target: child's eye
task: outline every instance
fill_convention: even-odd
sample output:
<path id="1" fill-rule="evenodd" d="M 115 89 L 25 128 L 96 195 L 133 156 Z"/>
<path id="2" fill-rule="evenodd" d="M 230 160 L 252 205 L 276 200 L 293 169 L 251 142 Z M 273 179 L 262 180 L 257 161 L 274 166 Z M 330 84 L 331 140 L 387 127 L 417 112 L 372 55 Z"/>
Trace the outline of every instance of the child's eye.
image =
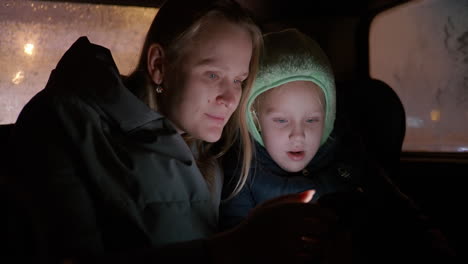
<path id="1" fill-rule="evenodd" d="M 307 119 L 306 122 L 309 123 L 314 123 L 319 121 L 319 119 L 317 118 L 310 118 L 312 119 Z"/>
<path id="2" fill-rule="evenodd" d="M 283 124 L 288 122 L 288 120 L 284 119 L 277 118 L 277 119 L 272 120 L 277 123 Z"/>

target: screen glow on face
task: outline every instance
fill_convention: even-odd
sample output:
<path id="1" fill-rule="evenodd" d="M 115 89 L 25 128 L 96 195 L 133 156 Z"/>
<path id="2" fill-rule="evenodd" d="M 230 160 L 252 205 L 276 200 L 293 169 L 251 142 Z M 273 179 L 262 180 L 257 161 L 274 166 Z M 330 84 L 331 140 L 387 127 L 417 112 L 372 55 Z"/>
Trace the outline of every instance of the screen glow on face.
<path id="1" fill-rule="evenodd" d="M 245 29 L 233 23 L 217 18 L 210 18 L 216 21 L 207 22 L 203 31 L 198 34 L 183 59 L 183 63 L 169 80 L 169 98 L 167 116 L 175 125 L 179 131 L 187 133 L 196 138 L 209 142 L 214 142 L 220 139 L 223 129 L 238 106 L 242 94 L 243 84 L 249 74 L 250 61 L 253 47 L 250 33 Z M 175 88 L 171 92 L 171 87 Z"/>
<path id="2" fill-rule="evenodd" d="M 320 89 L 315 83 L 308 81 L 295 81 L 287 83 L 268 91 L 262 96 L 259 111 L 259 123 L 265 147 L 272 158 L 280 167 L 289 172 L 296 172 L 304 169 L 314 156 L 320 146 L 324 125 L 324 116 L 323 95 Z"/>

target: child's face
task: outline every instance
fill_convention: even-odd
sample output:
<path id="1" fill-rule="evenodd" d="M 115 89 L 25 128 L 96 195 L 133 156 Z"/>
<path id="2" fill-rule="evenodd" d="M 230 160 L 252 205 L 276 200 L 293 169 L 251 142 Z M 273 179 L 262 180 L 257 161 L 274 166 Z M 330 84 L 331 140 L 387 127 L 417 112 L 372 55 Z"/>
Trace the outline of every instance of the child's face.
<path id="1" fill-rule="evenodd" d="M 324 108 L 322 102 L 324 102 L 323 95 L 320 89 L 313 82 L 307 81 L 294 81 L 272 89 L 265 94 L 259 105 L 259 122 L 261 130 L 261 134 L 266 148 L 268 152 L 273 159 L 280 167 L 289 172 L 296 172 L 302 170 L 312 159 L 319 148 L 324 126 Z"/>

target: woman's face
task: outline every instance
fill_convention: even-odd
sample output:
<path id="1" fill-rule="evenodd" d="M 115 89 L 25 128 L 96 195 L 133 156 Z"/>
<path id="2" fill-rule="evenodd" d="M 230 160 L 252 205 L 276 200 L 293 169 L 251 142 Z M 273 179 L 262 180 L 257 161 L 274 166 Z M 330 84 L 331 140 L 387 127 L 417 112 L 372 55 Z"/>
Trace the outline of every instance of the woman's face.
<path id="1" fill-rule="evenodd" d="M 245 29 L 237 25 L 218 18 L 210 18 L 183 55 L 177 67 L 170 72 L 166 79 L 167 94 L 165 112 L 167 116 L 181 133 L 187 133 L 196 138 L 209 142 L 214 142 L 220 139 L 224 127 L 239 104 L 242 92 L 242 82 L 248 77 L 250 60 L 252 55 L 252 39 L 250 33 Z"/>

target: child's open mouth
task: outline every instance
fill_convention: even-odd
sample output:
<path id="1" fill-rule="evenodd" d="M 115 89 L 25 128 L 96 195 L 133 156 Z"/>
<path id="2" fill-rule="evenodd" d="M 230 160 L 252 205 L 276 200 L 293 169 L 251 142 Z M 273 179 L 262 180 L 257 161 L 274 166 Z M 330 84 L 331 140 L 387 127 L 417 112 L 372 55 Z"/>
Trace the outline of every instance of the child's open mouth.
<path id="1" fill-rule="evenodd" d="M 298 151 L 296 152 L 291 151 L 287 152 L 288 157 L 293 160 L 295 161 L 299 161 L 303 159 L 305 155 L 305 152 L 303 151 Z"/>

